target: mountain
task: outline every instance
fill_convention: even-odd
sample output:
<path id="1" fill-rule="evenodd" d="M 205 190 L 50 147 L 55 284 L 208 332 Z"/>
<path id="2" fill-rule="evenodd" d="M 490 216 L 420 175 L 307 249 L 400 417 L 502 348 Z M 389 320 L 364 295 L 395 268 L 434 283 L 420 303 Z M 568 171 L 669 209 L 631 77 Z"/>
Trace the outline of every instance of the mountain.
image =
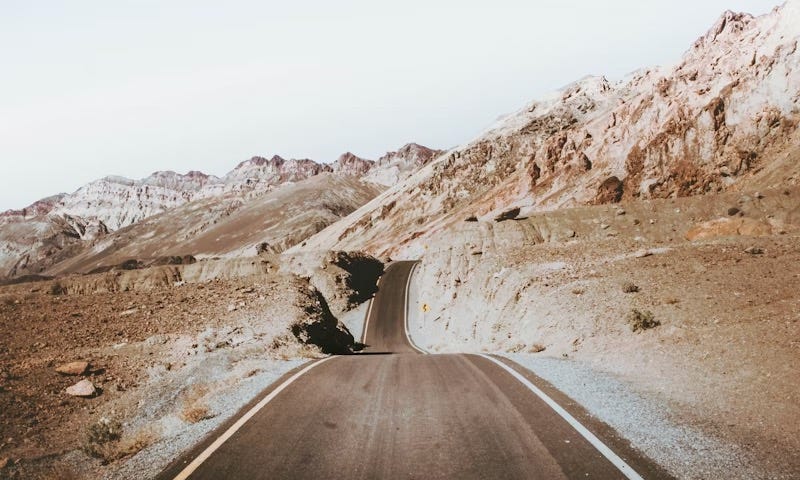
<path id="1" fill-rule="evenodd" d="M 162 170 L 138 181 L 111 175 L 89 183 L 71 194 L 61 194 L 43 199 L 23 209 L 0 212 L 0 278 L 79 271 L 107 266 L 124 261 L 124 256 L 153 261 L 159 256 L 180 255 L 220 255 L 238 251 L 244 254 L 254 254 L 253 246 L 267 241 L 270 251 L 277 252 L 294 245 L 362 205 L 393 183 L 389 179 L 399 180 L 414 168 L 430 160 L 438 151 L 412 144 L 384 157 L 392 157 L 392 162 L 374 162 L 346 152 L 330 165 L 307 159 L 285 159 L 276 155 L 270 158 L 256 156 L 242 162 L 221 178 L 194 171 L 183 174 Z M 230 231 L 236 218 L 246 218 L 252 221 L 236 224 L 242 232 L 232 237 L 220 231 Z M 207 232 L 217 232 L 215 239 L 206 241 Z"/>
<path id="2" fill-rule="evenodd" d="M 726 11 L 706 34 L 697 40 L 674 67 L 642 69 L 615 83 L 598 76 L 586 77 L 499 120 L 476 139 L 441 156 L 348 217 L 308 241 L 307 249 L 366 249 L 374 253 L 416 256 L 424 245 L 467 217 L 488 221 L 507 209 L 518 208 L 527 213 L 583 205 L 614 203 L 623 200 L 678 197 L 742 189 L 798 184 L 800 168 L 797 158 L 800 117 L 800 53 L 797 47 L 800 30 L 800 1 L 793 0 L 760 17 Z"/>
<path id="3" fill-rule="evenodd" d="M 288 182 L 254 199 L 244 200 L 239 197 L 206 198 L 197 200 L 153 216 L 112 233 L 94 242 L 84 244 L 82 250 L 49 265 L 40 264 L 42 274 L 50 276 L 71 273 L 85 273 L 123 264 L 132 260 L 143 266 L 165 262 L 181 262 L 190 257 L 194 258 L 254 256 L 259 252 L 278 253 L 300 242 L 340 219 L 382 192 L 381 186 L 363 182 L 355 177 L 325 172 L 295 183 Z"/>
<path id="4" fill-rule="evenodd" d="M 100 221 L 112 230 L 132 224 L 142 219 L 188 202 L 205 186 L 220 181 L 215 177 L 198 172 L 190 172 L 184 175 L 169 171 L 155 173 L 141 180 L 131 180 L 123 177 L 109 176 L 89 183 L 72 194 L 63 196 L 49 213 L 56 215 L 67 215 Z"/>
<path id="5" fill-rule="evenodd" d="M 369 171 L 365 177 L 365 180 L 387 186 L 392 186 L 399 183 L 407 178 L 414 172 L 428 163 L 435 158 L 444 153 L 444 151 L 431 149 L 414 143 L 410 143 L 405 145 L 396 151 L 389 152 L 378 160 L 374 168 Z"/>

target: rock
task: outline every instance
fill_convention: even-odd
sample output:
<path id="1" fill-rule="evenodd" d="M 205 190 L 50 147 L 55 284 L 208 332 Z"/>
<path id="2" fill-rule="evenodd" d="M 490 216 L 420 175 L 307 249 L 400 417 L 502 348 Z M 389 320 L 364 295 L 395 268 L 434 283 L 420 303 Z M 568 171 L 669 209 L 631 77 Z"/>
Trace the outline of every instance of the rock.
<path id="1" fill-rule="evenodd" d="M 635 258 L 644 258 L 653 255 L 653 253 L 651 251 L 647 250 L 640 250 L 634 254 Z"/>
<path id="2" fill-rule="evenodd" d="M 732 207 L 727 210 L 727 214 L 730 216 L 734 216 L 738 214 L 740 211 L 740 209 L 736 207 Z"/>
<path id="3" fill-rule="evenodd" d="M 0 470 L 4 469 L 9 466 L 13 466 L 13 460 L 9 458 L 0 458 Z"/>
<path id="4" fill-rule="evenodd" d="M 567 238 L 575 238 L 577 234 L 576 233 L 574 230 L 566 230 L 564 233 Z"/>
<path id="5" fill-rule="evenodd" d="M 87 371 L 89 367 L 89 363 L 85 361 L 75 361 L 60 365 L 56 367 L 55 371 L 63 375 L 82 375 Z"/>
<path id="6" fill-rule="evenodd" d="M 620 208 L 621 209 L 616 210 L 616 214 L 617 216 L 621 216 L 626 214 L 626 211 L 624 209 Z"/>
<path id="7" fill-rule="evenodd" d="M 518 206 L 509 210 L 505 211 L 493 219 L 497 222 L 501 222 L 507 220 L 515 219 L 519 214 L 521 209 Z"/>
<path id="8" fill-rule="evenodd" d="M 236 311 L 237 309 L 236 305 L 234 304 L 229 304 L 227 307 L 227 311 L 230 312 Z"/>
<path id="9" fill-rule="evenodd" d="M 766 236 L 773 233 L 772 227 L 768 224 L 743 217 L 732 219 L 725 217 L 719 218 L 697 224 L 688 230 L 685 237 L 688 240 L 706 239 L 730 236 Z"/>
<path id="10" fill-rule="evenodd" d="M 764 250 L 760 247 L 750 246 L 744 250 L 744 252 L 753 255 L 763 254 Z"/>
<path id="11" fill-rule="evenodd" d="M 624 185 L 622 181 L 614 175 L 605 179 L 600 185 L 597 190 L 597 193 L 593 202 L 595 205 L 610 203 L 618 203 L 622 198 L 624 191 Z"/>
<path id="12" fill-rule="evenodd" d="M 475 215 L 471 215 L 464 220 L 467 222 L 477 222 L 478 220 L 476 216 Z"/>
<path id="13" fill-rule="evenodd" d="M 96 393 L 96 389 L 92 382 L 88 380 L 84 379 L 66 389 L 66 392 L 68 395 L 82 397 L 93 397 Z"/>
<path id="14" fill-rule="evenodd" d="M 600 223 L 600 228 L 604 230 L 609 228 L 610 226 L 610 225 L 603 223 L 601 225 Z"/>

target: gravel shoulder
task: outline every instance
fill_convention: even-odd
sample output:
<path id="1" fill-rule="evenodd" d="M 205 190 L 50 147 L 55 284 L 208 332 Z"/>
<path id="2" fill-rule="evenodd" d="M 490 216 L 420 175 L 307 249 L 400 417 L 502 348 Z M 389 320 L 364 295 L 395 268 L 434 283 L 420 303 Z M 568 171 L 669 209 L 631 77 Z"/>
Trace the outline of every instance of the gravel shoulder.
<path id="1" fill-rule="evenodd" d="M 681 478 L 795 478 L 800 468 L 800 403 L 797 396 L 800 375 L 794 367 L 800 345 L 800 245 L 797 188 L 774 191 L 652 201 L 554 211 L 505 222 L 467 222 L 428 245 L 412 283 L 410 333 L 417 344 L 431 352 L 487 352 L 513 356 L 569 394 Z M 653 324 L 633 331 L 647 317 Z"/>

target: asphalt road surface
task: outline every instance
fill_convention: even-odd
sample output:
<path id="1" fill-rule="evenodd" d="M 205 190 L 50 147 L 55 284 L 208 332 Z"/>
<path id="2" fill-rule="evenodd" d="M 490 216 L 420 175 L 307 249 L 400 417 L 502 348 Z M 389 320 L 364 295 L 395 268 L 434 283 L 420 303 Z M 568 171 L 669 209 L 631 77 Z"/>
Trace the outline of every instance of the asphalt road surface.
<path id="1" fill-rule="evenodd" d="M 316 362 L 301 375 L 289 373 L 264 393 L 269 403 L 255 413 L 251 408 L 259 399 L 243 410 L 236 430 L 233 419 L 165 470 L 159 478 L 230 479 L 566 479 L 669 478 L 663 471 L 631 448 L 608 427 L 596 421 L 558 391 L 520 367 L 506 360 L 516 376 L 488 357 L 466 354 L 426 355 L 413 346 L 406 335 L 407 282 L 414 262 L 396 262 L 387 269 L 368 315 L 364 341 L 368 346 L 363 353 Z M 523 382 L 528 382 L 558 405 L 550 405 Z M 578 424 L 577 428 L 556 411 L 559 407 Z M 587 430 L 594 443 L 581 433 L 580 428 Z"/>

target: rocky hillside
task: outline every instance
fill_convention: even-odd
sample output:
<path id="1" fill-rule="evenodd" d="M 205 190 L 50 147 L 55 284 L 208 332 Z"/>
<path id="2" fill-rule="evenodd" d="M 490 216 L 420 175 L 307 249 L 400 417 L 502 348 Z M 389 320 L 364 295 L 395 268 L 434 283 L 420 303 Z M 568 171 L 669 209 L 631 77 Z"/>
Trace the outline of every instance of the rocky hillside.
<path id="1" fill-rule="evenodd" d="M 178 264 L 210 257 L 229 257 L 254 256 L 260 253 L 279 253 L 309 237 L 342 218 L 380 193 L 382 189 L 378 185 L 362 182 L 356 178 L 326 172 L 303 181 L 283 185 L 257 198 L 245 201 L 238 197 L 229 197 L 200 199 L 151 217 L 92 242 L 84 242 L 78 252 L 73 249 L 70 256 L 50 264 L 41 262 L 36 266 L 42 269 L 39 273 L 49 276 L 71 273 L 86 273 L 125 264 L 127 269 L 165 263 Z"/>
<path id="2" fill-rule="evenodd" d="M 308 248 L 365 248 L 375 253 L 418 256 L 430 240 L 464 219 L 490 220 L 504 211 L 520 208 L 522 213 L 638 199 L 678 197 L 795 184 L 800 180 L 797 152 L 800 111 L 800 52 L 797 47 L 800 36 L 800 0 L 792 0 L 761 17 L 726 11 L 711 29 L 694 43 L 675 67 L 643 69 L 616 83 L 601 77 L 587 77 L 498 121 L 474 141 L 452 150 L 350 216 L 308 242 Z"/>
<path id="3" fill-rule="evenodd" d="M 76 266 L 96 268 L 127 260 L 121 256 L 149 260 L 166 255 L 217 255 L 250 252 L 255 244 L 267 242 L 271 252 L 280 251 L 301 241 L 367 202 L 387 187 L 399 182 L 442 152 L 411 143 L 385 155 L 378 161 L 364 159 L 347 152 L 331 164 L 318 163 L 312 160 L 254 157 L 239 164 L 230 172 L 221 178 L 194 171 L 184 174 L 160 171 L 140 180 L 109 176 L 89 183 L 71 194 L 59 194 L 36 202 L 27 208 L 0 213 L 0 279 L 55 272 L 75 271 Z M 237 226 L 245 232 L 238 235 L 220 234 L 227 241 L 203 239 L 212 232 L 230 231 L 233 211 L 253 216 L 253 222 Z M 282 187 L 294 184 L 303 185 L 271 195 Z M 255 232 L 256 225 L 270 231 Z M 300 195 L 293 200 L 289 191 Z M 279 227 L 275 219 L 285 221 Z M 328 189 L 342 189 L 334 193 Z"/>

